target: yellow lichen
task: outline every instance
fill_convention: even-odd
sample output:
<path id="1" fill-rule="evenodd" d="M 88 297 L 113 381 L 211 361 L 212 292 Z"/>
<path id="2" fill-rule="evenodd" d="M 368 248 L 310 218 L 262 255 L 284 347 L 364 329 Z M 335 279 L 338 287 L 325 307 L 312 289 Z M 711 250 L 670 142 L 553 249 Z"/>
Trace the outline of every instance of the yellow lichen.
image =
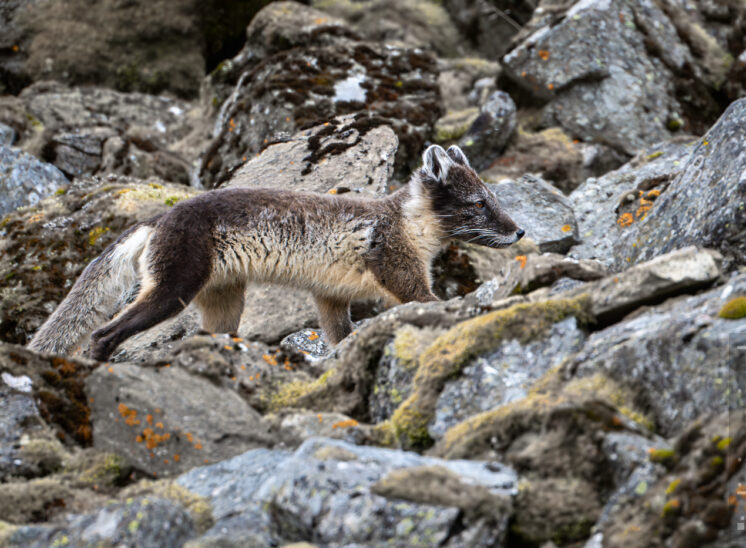
<path id="1" fill-rule="evenodd" d="M 271 395 L 268 407 L 270 411 L 276 411 L 285 408 L 294 407 L 298 406 L 300 399 L 305 396 L 326 385 L 329 378 L 335 373 L 335 369 L 330 369 L 318 378 L 310 382 L 296 381 L 286 383 L 280 386 L 276 392 Z"/>
<path id="2" fill-rule="evenodd" d="M 725 319 L 740 319 L 746 317 L 746 296 L 737 296 L 732 299 L 722 306 L 718 314 L 719 317 Z"/>
<path id="3" fill-rule="evenodd" d="M 97 240 L 105 233 L 110 231 L 110 227 L 96 227 L 89 232 L 89 245 L 94 246 Z"/>

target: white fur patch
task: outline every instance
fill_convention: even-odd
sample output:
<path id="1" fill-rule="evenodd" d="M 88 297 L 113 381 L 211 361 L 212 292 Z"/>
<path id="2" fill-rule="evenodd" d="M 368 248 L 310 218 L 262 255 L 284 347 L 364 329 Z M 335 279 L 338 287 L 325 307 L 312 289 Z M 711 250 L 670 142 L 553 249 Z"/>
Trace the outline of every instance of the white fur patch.
<path id="1" fill-rule="evenodd" d="M 437 145 L 431 145 L 423 154 L 423 168 L 428 176 L 442 183 L 446 182 L 448 173 L 450 169 L 454 164 L 453 160 L 451 159 L 443 148 Z"/>
<path id="2" fill-rule="evenodd" d="M 117 245 L 112 254 L 112 263 L 116 263 L 122 260 L 129 258 L 131 259 L 137 256 L 141 251 L 147 242 L 153 230 L 152 227 L 142 226 L 135 231 L 121 243 Z"/>

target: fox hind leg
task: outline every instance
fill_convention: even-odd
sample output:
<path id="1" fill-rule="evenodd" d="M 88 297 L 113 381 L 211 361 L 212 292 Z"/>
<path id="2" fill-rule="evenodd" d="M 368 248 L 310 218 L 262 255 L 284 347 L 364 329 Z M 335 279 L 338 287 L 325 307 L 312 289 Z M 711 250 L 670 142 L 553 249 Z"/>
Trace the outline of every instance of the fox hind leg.
<path id="1" fill-rule="evenodd" d="M 195 303 L 200 311 L 202 322 L 202 328 L 206 331 L 213 333 L 237 333 L 244 306 L 245 283 L 235 283 L 235 284 L 210 287 L 206 287 L 195 297 Z"/>
<path id="2" fill-rule="evenodd" d="M 319 314 L 319 320 L 322 328 L 326 334 L 328 339 L 331 343 L 336 344 L 353 331 L 353 325 L 350 316 L 350 305 L 349 301 L 339 300 L 315 295 L 314 297 Z"/>

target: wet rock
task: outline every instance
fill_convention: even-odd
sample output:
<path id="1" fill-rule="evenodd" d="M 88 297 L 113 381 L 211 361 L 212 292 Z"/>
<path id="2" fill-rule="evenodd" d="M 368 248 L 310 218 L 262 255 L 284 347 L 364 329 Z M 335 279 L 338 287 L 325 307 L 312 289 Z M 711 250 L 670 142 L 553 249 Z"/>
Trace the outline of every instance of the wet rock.
<path id="1" fill-rule="evenodd" d="M 368 40 L 399 46 L 412 47 L 434 50 L 444 56 L 453 56 L 463 50 L 463 39 L 459 34 L 444 7 L 426 0 L 377 0 L 361 3 L 348 0 L 313 0 L 312 6 L 346 21 L 352 30 Z"/>
<path id="2" fill-rule="evenodd" d="M 125 228 L 138 221 L 143 221 L 165 211 L 177 201 L 196 193 L 185 186 L 145 182 L 124 177 L 109 176 L 105 182 L 98 179 L 84 179 L 70 186 L 66 192 L 44 199 L 34 206 L 13 212 L 4 219 L 0 228 L 0 272 L 6 273 L 0 280 L 0 339 L 24 344 L 63 298 L 88 261 L 102 252 Z"/>
<path id="3" fill-rule="evenodd" d="M 169 181 L 187 184 L 189 163 L 177 149 L 176 143 L 187 135 L 191 121 L 186 115 L 191 106 L 183 101 L 171 98 L 134 93 L 122 93 L 103 88 L 89 87 L 75 88 L 52 82 L 44 82 L 28 87 L 20 96 L 28 116 L 39 130 L 20 142 L 20 146 L 54 164 L 69 177 L 78 177 L 105 172 L 144 178 L 156 176 Z"/>
<path id="4" fill-rule="evenodd" d="M 198 177 L 208 189 L 223 184 L 238 167 L 268 144 L 285 140 L 290 134 L 330 120 L 340 114 L 357 114 L 355 128 L 360 136 L 381 125 L 388 125 L 396 132 L 400 144 L 395 161 L 396 168 L 406 172 L 409 163 L 417 161 L 423 145 L 441 111 L 439 92 L 436 81 L 437 65 L 433 57 L 420 50 L 387 47 L 342 37 L 325 26 L 309 36 L 314 40 L 302 49 L 283 49 L 261 59 L 258 63 L 237 58 L 226 76 L 228 82 L 237 82 L 225 100 L 217 92 L 215 96 L 220 108 L 210 144 L 200 160 Z M 323 154 L 309 157 L 314 164 L 325 155 L 340 151 L 322 149 Z M 258 17 L 268 10 L 279 13 L 283 6 L 271 4 Z M 252 37 L 252 27 L 247 32 Z"/>
<path id="5" fill-rule="evenodd" d="M 516 108 L 515 104 L 509 95 L 502 91 L 495 91 L 487 99 L 480 109 L 479 113 L 472 122 L 459 144 L 469 159 L 470 164 L 478 171 L 488 167 L 504 148 L 515 130 L 516 126 Z"/>
<path id="6" fill-rule="evenodd" d="M 622 167 L 599 178 L 589 178 L 570 194 L 569 198 L 578 222 L 580 243 L 574 246 L 569 253 L 571 257 L 598 260 L 610 267 L 615 263 L 614 247 L 628 225 L 638 221 L 648 212 L 653 201 L 682 170 L 688 161 L 693 150 L 693 138 L 684 137 L 656 145 L 643 151 Z M 627 211 L 621 211 L 622 205 Z"/>
<path id="7" fill-rule="evenodd" d="M 746 98 L 731 104 L 715 126 L 693 147 L 680 172 L 640 220 L 624 228 L 614 246 L 617 268 L 647 260 L 657 255 L 688 245 L 700 245 L 720 250 L 724 257 L 724 269 L 729 271 L 744 263 L 746 255 L 746 238 L 742 229 L 746 222 L 746 157 L 743 153 L 743 143 L 746 138 Z"/>
<path id="8" fill-rule="evenodd" d="M 18 149 L 0 144 L 0 214 L 6 214 L 21 206 L 28 205 L 35 205 L 43 198 L 48 196 L 69 183 L 67 179 L 59 169 L 52 165 L 42 162 Z"/>
<path id="9" fill-rule="evenodd" d="M 40 547 L 66 545 L 83 546 L 103 544 L 142 546 L 179 546 L 195 534 L 193 522 L 187 511 L 178 505 L 166 500 L 154 498 L 140 498 L 108 505 L 95 513 L 83 515 L 70 515 L 60 525 L 52 527 L 32 526 L 20 527 L 8 538 L 9 546 Z"/>
<path id="10" fill-rule="evenodd" d="M 555 188 L 540 178 L 527 175 L 515 181 L 507 181 L 491 186 L 501 204 L 519 226 L 525 230 L 526 237 L 537 243 L 541 252 L 551 252 L 564 253 L 579 240 L 578 226 L 570 201 Z"/>
<path id="11" fill-rule="evenodd" d="M 176 366 L 165 365 L 145 368 L 129 364 L 99 367 L 86 381 L 86 393 L 93 395 L 94 400 L 91 404 L 94 446 L 105 451 L 113 451 L 125 457 L 135 468 L 160 477 L 172 475 L 208 461 L 212 462 L 231 457 L 253 447 L 271 445 L 271 441 L 259 414 L 234 392 L 215 385 Z M 208 414 L 203 412 L 205 403 L 213 410 Z"/>
<path id="12" fill-rule="evenodd" d="M 583 348 L 567 366 L 575 377 L 586 377 L 603 372 L 634 392 L 637 407 L 650 417 L 655 431 L 667 436 L 680 433 L 683 426 L 706 413 L 715 413 L 742 406 L 745 398 L 739 375 L 734 375 L 733 347 L 731 343 L 746 324 L 744 319 L 730 320 L 718 318 L 718 311 L 732 296 L 746 293 L 746 276 L 737 274 L 726 285 L 694 296 L 672 299 L 661 305 L 642 310 L 626 320 L 591 334 Z M 673 340 L 680 341 L 675 347 L 669 343 Z"/>
<path id="13" fill-rule="evenodd" d="M 630 155 L 645 147 L 669 137 L 671 129 L 681 127 L 695 132 L 712 123 L 719 109 L 713 97 L 715 84 L 698 68 L 693 51 L 679 38 L 677 24 L 656 5 L 643 4 L 637 0 L 630 0 L 620 3 L 600 1 L 582 2 L 549 16 L 539 9 L 525 31 L 521 43 L 503 58 L 504 73 L 541 101 L 549 101 L 543 111 L 547 125 L 559 125 L 572 135 L 612 146 Z M 677 88 L 685 78 L 687 69 L 696 73 L 688 82 L 688 93 L 677 93 Z"/>
<path id="14" fill-rule="evenodd" d="M 480 356 L 464 367 L 457 378 L 446 383 L 436 403 L 434 417 L 428 428 L 429 435 L 435 440 L 442 438 L 448 428 L 471 416 L 526 397 L 531 386 L 549 370 L 561 364 L 567 357 L 580 349 L 586 337 L 573 316 L 553 325 L 542 340 L 522 344 L 516 340 L 507 340 L 494 350 Z"/>

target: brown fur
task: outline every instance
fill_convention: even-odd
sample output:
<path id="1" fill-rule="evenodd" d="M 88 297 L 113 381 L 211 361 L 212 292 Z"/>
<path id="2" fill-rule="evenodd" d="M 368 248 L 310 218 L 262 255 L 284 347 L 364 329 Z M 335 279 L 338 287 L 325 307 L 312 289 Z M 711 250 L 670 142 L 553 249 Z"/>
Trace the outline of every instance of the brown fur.
<path id="1" fill-rule="evenodd" d="M 353 329 L 348 309 L 352 300 L 383 296 L 394 302 L 437 300 L 430 288 L 430 263 L 443 242 L 455 237 L 499 248 L 518 240 L 523 233 L 500 208 L 493 193 L 483 184 L 459 149 L 452 147 L 447 153 L 439 147 L 431 147 L 424 155 L 425 166 L 404 189 L 380 200 L 260 189 L 226 189 L 212 191 L 175 205 L 170 211 L 146 224 L 147 242 L 136 249 L 128 243 L 135 230 L 117 241 L 101 257 L 115 256 L 119 246 L 137 260 L 141 288 L 137 298 L 114 319 L 91 336 L 93 357 L 105 361 L 122 341 L 181 312 L 192 300 L 200 310 L 204 329 L 215 332 L 236 332 L 243 308 L 246 283 L 268 282 L 309 290 L 315 297 L 322 327 L 330 341 L 336 344 Z M 54 313 L 30 345 L 46 350 L 61 319 Z M 86 269 L 72 290 L 89 287 L 97 278 Z"/>

